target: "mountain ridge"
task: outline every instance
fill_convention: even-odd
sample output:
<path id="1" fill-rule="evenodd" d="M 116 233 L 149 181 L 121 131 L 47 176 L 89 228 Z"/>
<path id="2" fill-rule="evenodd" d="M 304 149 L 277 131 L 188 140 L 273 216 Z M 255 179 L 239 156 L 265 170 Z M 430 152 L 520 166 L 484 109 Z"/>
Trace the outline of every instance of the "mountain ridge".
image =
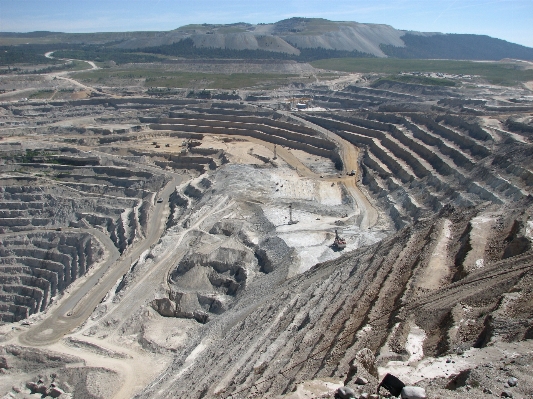
<path id="1" fill-rule="evenodd" d="M 273 23 L 250 24 L 243 22 L 228 24 L 189 24 L 170 31 L 74 33 L 36 32 L 22 33 L 0 32 L 0 44 L 45 43 L 62 43 L 105 46 L 110 49 L 118 49 L 123 51 L 136 50 L 146 52 L 166 54 L 156 49 L 183 43 L 188 40 L 198 49 L 206 49 L 238 51 L 257 51 L 281 54 L 297 58 L 303 50 L 315 50 L 352 53 L 357 57 L 431 58 L 497 60 L 504 58 L 513 58 L 533 60 L 533 48 L 528 47 L 484 35 L 438 33 L 394 29 L 391 25 L 362 23 L 349 21 L 331 21 L 319 18 L 306 18 L 294 17 Z"/>

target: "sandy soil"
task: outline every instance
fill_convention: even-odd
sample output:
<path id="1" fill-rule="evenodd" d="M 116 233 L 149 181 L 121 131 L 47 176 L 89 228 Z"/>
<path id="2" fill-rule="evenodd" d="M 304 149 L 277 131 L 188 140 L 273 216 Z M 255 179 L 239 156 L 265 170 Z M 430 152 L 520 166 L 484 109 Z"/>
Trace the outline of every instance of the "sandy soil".
<path id="1" fill-rule="evenodd" d="M 468 271 L 485 266 L 483 257 L 485 252 L 485 248 L 491 231 L 496 221 L 496 218 L 489 215 L 482 215 L 472 219 L 472 230 L 470 236 L 470 243 L 472 247 L 464 262 L 464 268 Z"/>
<path id="2" fill-rule="evenodd" d="M 448 258 L 447 246 L 451 237 L 451 233 L 450 229 L 451 223 L 447 218 L 443 223 L 436 246 L 430 259 L 429 263 L 422 276 L 420 281 L 418 283 L 418 287 L 424 289 L 437 289 L 441 287 L 444 280 L 450 273 Z"/>

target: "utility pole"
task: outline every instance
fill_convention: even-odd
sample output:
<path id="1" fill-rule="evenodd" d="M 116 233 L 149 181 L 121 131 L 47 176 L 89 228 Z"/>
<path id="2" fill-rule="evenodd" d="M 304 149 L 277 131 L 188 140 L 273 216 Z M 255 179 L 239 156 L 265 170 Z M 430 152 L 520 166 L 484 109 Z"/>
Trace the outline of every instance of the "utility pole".
<path id="1" fill-rule="evenodd" d="M 297 220 L 293 220 L 292 215 L 292 204 L 289 204 L 289 214 L 290 218 L 289 219 L 289 223 L 287 224 L 292 225 L 298 223 L 298 221 Z"/>
<path id="2" fill-rule="evenodd" d="M 274 155 L 273 159 L 276 160 L 277 158 L 277 146 L 278 145 L 274 144 Z"/>

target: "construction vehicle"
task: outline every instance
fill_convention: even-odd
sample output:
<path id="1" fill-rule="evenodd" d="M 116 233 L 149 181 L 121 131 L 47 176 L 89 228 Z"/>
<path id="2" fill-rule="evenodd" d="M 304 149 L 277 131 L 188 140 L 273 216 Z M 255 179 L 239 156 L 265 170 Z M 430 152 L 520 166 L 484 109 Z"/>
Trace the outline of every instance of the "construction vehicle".
<path id="1" fill-rule="evenodd" d="M 336 228 L 335 231 L 335 239 L 333 245 L 335 247 L 339 250 L 342 250 L 346 248 L 346 240 L 338 235 L 338 232 Z"/>

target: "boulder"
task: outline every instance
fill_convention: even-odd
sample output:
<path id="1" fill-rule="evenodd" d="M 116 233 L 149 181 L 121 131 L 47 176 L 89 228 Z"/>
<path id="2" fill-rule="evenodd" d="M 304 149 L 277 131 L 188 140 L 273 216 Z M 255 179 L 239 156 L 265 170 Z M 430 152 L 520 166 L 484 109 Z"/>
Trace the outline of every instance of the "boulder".
<path id="1" fill-rule="evenodd" d="M 59 397 L 60 396 L 65 393 L 63 390 L 58 387 L 51 387 L 48 392 L 47 395 L 52 397 L 55 398 Z"/>
<path id="2" fill-rule="evenodd" d="M 173 302 L 168 298 L 159 298 L 161 299 L 156 299 L 152 302 L 152 306 L 161 316 L 168 317 L 174 317 L 176 312 L 176 306 L 174 302 Z"/>
<path id="3" fill-rule="evenodd" d="M 500 396 L 503 397 L 509 398 L 513 398 L 513 396 L 512 392 L 508 391 L 503 391 Z"/>
<path id="4" fill-rule="evenodd" d="M 509 378 L 507 382 L 510 387 L 513 387 L 517 385 L 518 381 L 518 379 L 514 377 L 510 377 L 512 378 Z"/>
<path id="5" fill-rule="evenodd" d="M 335 398 L 342 399 L 348 399 L 355 398 L 355 391 L 352 389 L 348 387 L 344 386 L 337 389 L 335 396 Z"/>
<path id="6" fill-rule="evenodd" d="M 357 377 L 355 381 L 356 384 L 359 385 L 364 385 L 368 384 L 368 380 L 362 377 Z"/>
<path id="7" fill-rule="evenodd" d="M 206 312 L 202 311 L 195 310 L 193 313 L 193 315 L 194 319 L 200 323 L 204 324 L 208 322 L 209 320 L 209 316 Z"/>
<path id="8" fill-rule="evenodd" d="M 26 383 L 26 388 L 30 389 L 30 390 L 32 394 L 37 393 L 45 395 L 47 394 L 47 389 L 46 385 L 44 385 L 42 380 L 40 380 L 36 383 L 34 382 L 30 382 Z"/>
<path id="9" fill-rule="evenodd" d="M 404 386 L 401 392 L 401 398 L 404 399 L 425 399 L 427 398 L 426 393 L 424 388 L 412 386 Z"/>
<path id="10" fill-rule="evenodd" d="M 26 384 L 26 388 L 30 389 L 32 393 L 37 391 L 38 385 L 38 384 L 34 382 L 27 382 Z"/>

